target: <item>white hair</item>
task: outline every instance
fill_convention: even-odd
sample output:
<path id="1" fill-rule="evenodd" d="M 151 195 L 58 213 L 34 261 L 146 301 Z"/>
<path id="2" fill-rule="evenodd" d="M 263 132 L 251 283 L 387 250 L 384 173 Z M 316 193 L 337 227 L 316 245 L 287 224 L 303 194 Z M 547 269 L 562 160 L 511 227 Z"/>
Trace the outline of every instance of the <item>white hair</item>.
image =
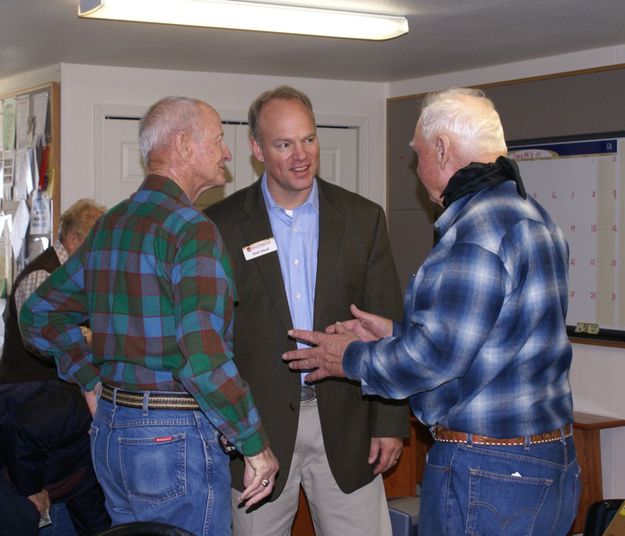
<path id="1" fill-rule="evenodd" d="M 153 104 L 140 121 L 138 141 L 143 164 L 148 164 L 151 151 L 171 143 L 173 134 L 178 130 L 185 129 L 195 133 L 199 125 L 199 109 L 204 103 L 197 99 L 178 96 L 170 96 L 162 99 Z"/>
<path id="2" fill-rule="evenodd" d="M 425 142 L 431 142 L 436 135 L 446 134 L 453 138 L 460 147 L 461 152 L 469 159 L 487 154 L 505 154 L 507 151 L 503 129 L 500 118 L 492 101 L 486 97 L 482 90 L 470 88 L 451 88 L 444 91 L 427 94 L 423 101 L 421 113 L 417 123 L 417 128 Z M 477 99 L 481 106 L 467 106 L 467 98 Z"/>

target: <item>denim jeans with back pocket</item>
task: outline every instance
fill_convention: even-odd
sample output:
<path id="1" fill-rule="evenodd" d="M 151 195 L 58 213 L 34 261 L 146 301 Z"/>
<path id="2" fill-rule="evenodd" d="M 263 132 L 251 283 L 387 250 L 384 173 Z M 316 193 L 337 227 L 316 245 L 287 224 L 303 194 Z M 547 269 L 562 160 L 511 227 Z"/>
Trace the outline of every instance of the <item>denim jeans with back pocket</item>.
<path id="1" fill-rule="evenodd" d="M 231 533 L 230 484 L 229 459 L 218 444 L 218 433 L 201 411 L 185 410 L 138 409 L 117 406 L 100 398 L 91 431 L 91 446 L 96 474 L 105 494 L 107 509 L 114 525 L 136 521 L 157 521 L 186 529 L 197 536 L 222 535 L 227 536 Z"/>
<path id="2" fill-rule="evenodd" d="M 572 436 L 561 440 L 523 446 L 494 446 L 436 442 L 428 453 L 423 482 L 419 523 L 419 536 L 566 536 L 576 515 L 579 502 L 581 481 Z"/>

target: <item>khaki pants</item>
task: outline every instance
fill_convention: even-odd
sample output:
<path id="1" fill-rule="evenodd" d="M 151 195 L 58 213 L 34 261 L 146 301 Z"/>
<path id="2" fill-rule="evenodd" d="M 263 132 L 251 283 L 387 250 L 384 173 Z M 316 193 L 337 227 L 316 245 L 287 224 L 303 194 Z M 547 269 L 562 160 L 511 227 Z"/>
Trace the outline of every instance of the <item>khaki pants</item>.
<path id="1" fill-rule="evenodd" d="M 279 498 L 249 513 L 237 507 L 236 499 L 241 493 L 233 489 L 233 536 L 289 536 L 298 505 L 300 484 L 306 494 L 317 536 L 391 536 L 392 532 L 382 478 L 380 474 L 369 484 L 349 494 L 343 493 L 338 487 L 330 471 L 323 444 L 321 428 L 316 401 L 302 403 L 294 453 L 285 488 Z"/>

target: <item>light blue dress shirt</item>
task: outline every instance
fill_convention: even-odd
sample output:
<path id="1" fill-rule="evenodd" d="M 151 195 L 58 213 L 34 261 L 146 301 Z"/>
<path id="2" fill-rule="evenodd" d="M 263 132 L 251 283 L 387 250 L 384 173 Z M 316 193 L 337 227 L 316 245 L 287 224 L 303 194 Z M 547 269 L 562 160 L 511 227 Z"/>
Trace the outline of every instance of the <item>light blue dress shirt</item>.
<path id="1" fill-rule="evenodd" d="M 276 203 L 268 189 L 266 174 L 262 177 L 262 191 L 267 208 L 274 239 L 276 243 L 282 275 L 294 328 L 313 330 L 314 304 L 319 231 L 319 199 L 317 182 L 315 178 L 309 195 L 305 202 L 294 209 L 284 209 Z M 308 347 L 302 343 L 298 343 L 298 347 Z"/>

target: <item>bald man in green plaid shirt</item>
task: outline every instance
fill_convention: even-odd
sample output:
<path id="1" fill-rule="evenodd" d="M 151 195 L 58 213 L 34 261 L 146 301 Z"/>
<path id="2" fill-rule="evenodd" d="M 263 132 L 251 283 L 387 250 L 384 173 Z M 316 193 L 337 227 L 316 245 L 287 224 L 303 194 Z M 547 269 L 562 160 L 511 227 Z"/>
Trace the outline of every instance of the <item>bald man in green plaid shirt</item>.
<path id="1" fill-rule="evenodd" d="M 79 250 L 34 293 L 21 310 L 20 325 L 25 339 L 42 352 L 54 356 L 61 378 L 81 384 L 93 408 L 96 404 L 93 393 L 101 384 L 91 435 L 96 473 L 105 492 L 107 508 L 115 524 L 149 520 L 170 523 L 199 535 L 230 534 L 230 480 L 226 444 L 241 452 L 246 462 L 245 488 L 239 500 L 249 507 L 270 494 L 278 467 L 247 384 L 242 380 L 232 359 L 233 304 L 236 295 L 229 258 L 215 225 L 191 205 L 202 192 L 225 181 L 225 162 L 231 160 L 218 113 L 203 101 L 172 96 L 154 104 L 141 121 L 139 143 L 148 174 L 137 192 L 102 216 Z M 91 348 L 83 338 L 79 325 L 88 320 L 94 334 Z"/>

